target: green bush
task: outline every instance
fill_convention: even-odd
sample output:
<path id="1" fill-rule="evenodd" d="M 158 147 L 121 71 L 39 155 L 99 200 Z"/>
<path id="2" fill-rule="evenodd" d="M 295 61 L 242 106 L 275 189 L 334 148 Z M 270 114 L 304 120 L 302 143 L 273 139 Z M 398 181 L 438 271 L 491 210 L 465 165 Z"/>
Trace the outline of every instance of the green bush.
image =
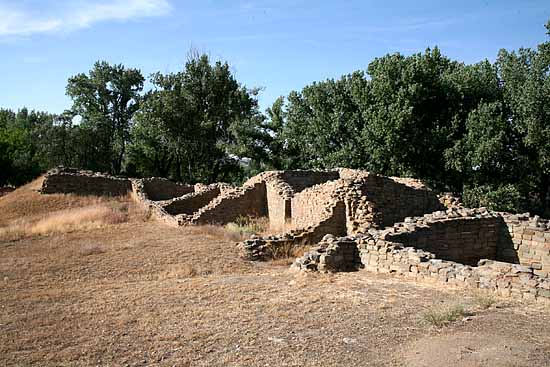
<path id="1" fill-rule="evenodd" d="M 467 207 L 486 207 L 491 210 L 511 212 L 520 212 L 522 209 L 521 200 L 522 196 L 517 187 L 511 184 L 506 184 L 494 188 L 488 185 L 479 186 L 470 188 L 465 188 L 463 195 L 463 201 Z"/>

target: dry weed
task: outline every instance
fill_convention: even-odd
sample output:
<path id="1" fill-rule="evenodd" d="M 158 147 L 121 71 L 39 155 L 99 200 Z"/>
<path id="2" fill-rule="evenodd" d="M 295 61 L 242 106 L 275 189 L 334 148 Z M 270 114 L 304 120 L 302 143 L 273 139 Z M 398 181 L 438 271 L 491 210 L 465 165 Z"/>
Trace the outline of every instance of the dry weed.
<path id="1" fill-rule="evenodd" d="M 132 203 L 121 202 L 103 203 L 101 202 L 84 207 L 60 210 L 47 214 L 29 217 L 24 217 L 13 221 L 7 225 L 0 227 L 0 240 L 16 240 L 36 236 L 46 235 L 99 228 L 109 225 L 123 223 L 129 221 L 134 213 L 140 213 L 136 205 Z"/>
<path id="2" fill-rule="evenodd" d="M 266 234 L 266 232 L 269 227 L 269 222 L 268 218 L 263 217 L 239 216 L 232 222 L 227 224 L 225 227 L 228 231 L 237 233 L 244 238 L 249 237 L 252 235 L 261 235 Z"/>
<path id="3" fill-rule="evenodd" d="M 474 301 L 476 305 L 482 309 L 488 309 L 496 303 L 497 301 L 496 297 L 492 294 L 490 294 L 481 290 L 476 290 L 473 294 Z"/>
<path id="4" fill-rule="evenodd" d="M 455 304 L 432 307 L 422 313 L 422 320 L 430 325 L 437 327 L 442 327 L 463 317 L 469 314 L 468 313 L 462 304 L 457 303 Z"/>
<path id="5" fill-rule="evenodd" d="M 244 237 L 240 233 L 227 230 L 225 227 L 213 225 L 199 225 L 197 226 L 188 226 L 184 227 L 186 233 L 214 238 L 214 239 L 225 240 L 235 242 L 243 241 Z"/>

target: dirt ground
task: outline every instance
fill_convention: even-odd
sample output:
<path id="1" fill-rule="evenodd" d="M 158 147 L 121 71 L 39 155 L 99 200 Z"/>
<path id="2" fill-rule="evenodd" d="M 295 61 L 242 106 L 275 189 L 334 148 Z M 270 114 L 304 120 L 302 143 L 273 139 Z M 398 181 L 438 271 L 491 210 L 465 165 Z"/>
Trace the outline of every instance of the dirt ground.
<path id="1" fill-rule="evenodd" d="M 417 284 L 412 280 L 360 272 L 331 275 L 297 274 L 284 265 L 247 262 L 238 258 L 234 243 L 202 228 L 169 228 L 153 222 L 119 224 L 100 229 L 0 243 L 0 364 L 7 366 L 140 366 L 434 366 L 550 366 L 550 311 L 547 305 L 512 303 L 501 300 L 486 310 L 476 309 L 474 295 L 466 291 L 445 289 L 437 285 Z M 423 312 L 431 306 L 459 302 L 473 310 L 473 315 L 440 328 L 421 322 Z"/>
<path id="2" fill-rule="evenodd" d="M 0 239 L 0 366 L 379 366 L 550 366 L 550 306 L 546 304 L 528 304 L 503 300 L 488 300 L 478 294 L 386 275 L 371 274 L 363 271 L 330 275 L 297 273 L 289 270 L 288 261 L 254 263 L 239 259 L 235 246 L 236 235 L 217 227 L 170 228 L 133 213 L 126 223 L 112 224 L 77 230 L 14 240 Z M 115 204 L 114 199 L 60 195 L 41 195 L 36 191 L 42 183 L 40 179 L 0 198 L 0 226 L 33 218 L 47 218 L 52 213 L 100 204 Z M 462 304 L 469 314 L 443 327 L 436 327 L 424 321 L 426 313 Z"/>

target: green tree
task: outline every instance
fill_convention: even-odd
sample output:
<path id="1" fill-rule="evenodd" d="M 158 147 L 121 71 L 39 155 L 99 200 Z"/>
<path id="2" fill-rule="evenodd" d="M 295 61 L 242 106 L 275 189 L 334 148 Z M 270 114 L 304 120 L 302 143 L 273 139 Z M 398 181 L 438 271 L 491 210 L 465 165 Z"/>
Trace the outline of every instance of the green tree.
<path id="1" fill-rule="evenodd" d="M 107 170 L 112 173 L 119 174 L 123 166 L 132 118 L 139 107 L 140 92 L 143 88 L 144 78 L 139 70 L 131 68 L 127 69 L 122 65 L 111 65 L 104 61 L 95 63 L 89 74 L 79 74 L 69 78 L 66 91 L 73 101 L 72 111 L 82 118 L 81 127 L 94 137 L 95 151 L 83 153 L 89 161 L 84 162 L 84 167 L 97 170 Z"/>
<path id="2" fill-rule="evenodd" d="M 151 145 L 161 142 L 163 149 L 170 150 L 170 155 L 163 155 L 162 161 L 171 163 L 171 175 L 178 180 L 188 182 L 212 182 L 222 180 L 230 181 L 239 179 L 242 174 L 241 159 L 245 155 L 257 155 L 262 143 L 257 141 L 252 134 L 260 133 L 262 118 L 258 110 L 255 91 L 251 91 L 239 84 L 232 74 L 228 64 L 218 61 L 212 64 L 206 55 L 195 55 L 188 60 L 183 71 L 164 75 L 160 73 L 154 74 L 151 79 L 154 89 L 146 98 L 139 113 L 133 135 L 135 147 L 150 163 L 134 162 L 137 167 L 149 165 L 156 160 Z"/>

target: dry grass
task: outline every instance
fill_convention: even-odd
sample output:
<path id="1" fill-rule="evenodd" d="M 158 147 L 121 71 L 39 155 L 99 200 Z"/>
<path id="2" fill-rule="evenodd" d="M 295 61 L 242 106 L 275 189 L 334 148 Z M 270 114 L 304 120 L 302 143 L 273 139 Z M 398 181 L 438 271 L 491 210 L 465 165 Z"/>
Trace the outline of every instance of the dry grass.
<path id="1" fill-rule="evenodd" d="M 234 232 L 239 234 L 242 238 L 246 238 L 252 235 L 266 235 L 269 227 L 269 222 L 268 218 L 262 217 L 258 218 L 249 216 L 238 216 L 234 222 L 229 223 L 224 227 L 229 231 Z"/>
<path id="2" fill-rule="evenodd" d="M 494 295 L 482 290 L 478 290 L 475 292 L 473 292 L 473 298 L 474 302 L 477 306 L 483 310 L 488 309 L 497 303 L 497 299 Z"/>
<path id="3" fill-rule="evenodd" d="M 105 246 L 94 244 L 84 244 L 80 249 L 80 254 L 83 256 L 88 256 L 102 254 L 106 252 L 107 252 L 107 250 Z"/>
<path id="4" fill-rule="evenodd" d="M 287 241 L 280 243 L 272 243 L 268 244 L 268 257 L 274 260 L 284 261 L 288 261 L 292 262 L 296 258 L 301 256 L 310 248 L 303 246 L 298 246 L 292 241 Z"/>
<path id="5" fill-rule="evenodd" d="M 459 303 L 452 304 L 446 304 L 446 305 L 430 307 L 422 313 L 422 320 L 428 324 L 437 327 L 442 327 L 447 325 L 462 318 L 468 314 L 463 305 Z"/>
<path id="6" fill-rule="evenodd" d="M 113 198 L 96 197 L 92 196 L 86 197 L 71 195 L 41 195 L 33 191 L 36 181 L 0 199 L 0 211 L 7 212 L 0 221 L 0 241 L 9 241 L 18 240 L 29 237 L 81 231 L 127 222 L 131 220 L 138 221 L 146 220 L 147 214 L 145 210 L 131 200 L 129 196 Z M 34 209 L 34 205 L 26 205 L 34 200 L 37 194 L 42 207 Z M 12 219 L 7 221 L 6 217 Z"/>
<path id="7" fill-rule="evenodd" d="M 186 226 L 183 230 L 187 233 L 195 235 L 200 235 L 214 239 L 228 241 L 237 242 L 241 241 L 245 238 L 238 232 L 231 231 L 224 227 L 213 225 L 198 225 L 196 226 Z"/>

